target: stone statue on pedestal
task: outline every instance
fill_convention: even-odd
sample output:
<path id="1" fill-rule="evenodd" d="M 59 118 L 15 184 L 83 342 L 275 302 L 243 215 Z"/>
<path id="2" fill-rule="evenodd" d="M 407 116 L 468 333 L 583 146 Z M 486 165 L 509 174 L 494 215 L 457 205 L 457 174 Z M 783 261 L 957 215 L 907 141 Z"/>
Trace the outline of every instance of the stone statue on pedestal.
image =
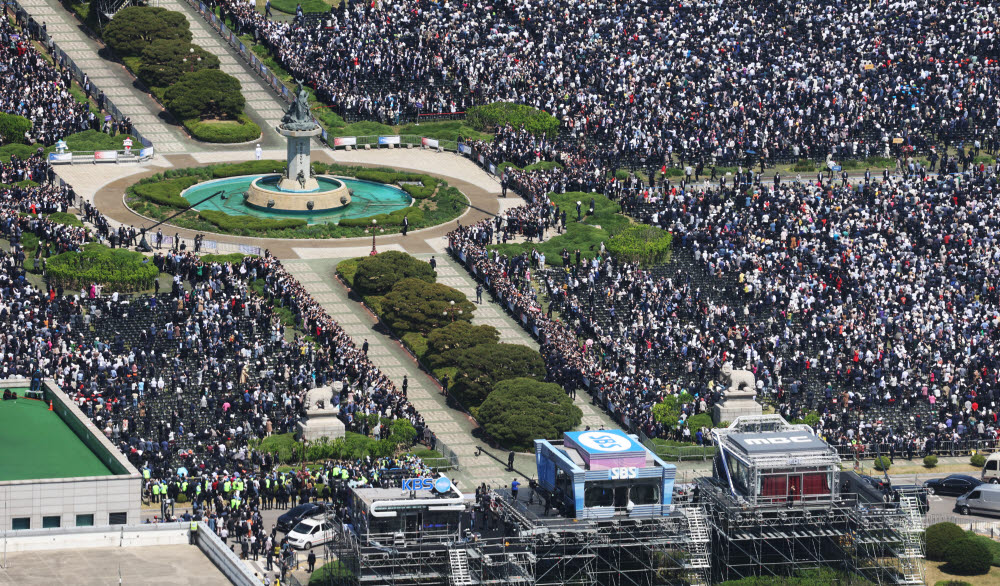
<path id="1" fill-rule="evenodd" d="M 296 92 L 296 97 L 286 112 L 281 121 L 281 127 L 291 130 L 304 131 L 314 130 L 317 126 L 311 115 L 311 108 L 309 104 L 309 96 L 301 81 L 297 80 L 298 88 Z"/>

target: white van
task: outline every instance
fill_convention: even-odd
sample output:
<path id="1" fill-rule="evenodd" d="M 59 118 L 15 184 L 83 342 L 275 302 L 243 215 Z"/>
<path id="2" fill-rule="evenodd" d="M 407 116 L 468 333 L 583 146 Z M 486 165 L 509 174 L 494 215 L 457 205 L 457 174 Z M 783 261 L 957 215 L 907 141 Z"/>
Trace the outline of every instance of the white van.
<path id="1" fill-rule="evenodd" d="M 1000 452 L 989 455 L 986 461 L 982 472 L 981 479 L 984 482 L 988 482 L 992 484 L 996 484 L 1000 483 Z"/>
<path id="2" fill-rule="evenodd" d="M 973 513 L 992 515 L 1000 515 L 1000 486 L 991 484 L 982 484 L 956 500 L 956 508 L 961 514 L 966 515 Z"/>

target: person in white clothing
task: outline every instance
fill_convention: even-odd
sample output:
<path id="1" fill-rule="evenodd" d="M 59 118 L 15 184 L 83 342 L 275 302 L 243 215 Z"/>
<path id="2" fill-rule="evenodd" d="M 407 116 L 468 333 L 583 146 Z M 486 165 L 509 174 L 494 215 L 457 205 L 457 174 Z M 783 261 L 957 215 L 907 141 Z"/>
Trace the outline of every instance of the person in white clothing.
<path id="1" fill-rule="evenodd" d="M 256 160 L 261 160 L 262 158 L 262 149 L 260 145 L 261 144 L 257 144 L 255 150 L 255 156 Z"/>

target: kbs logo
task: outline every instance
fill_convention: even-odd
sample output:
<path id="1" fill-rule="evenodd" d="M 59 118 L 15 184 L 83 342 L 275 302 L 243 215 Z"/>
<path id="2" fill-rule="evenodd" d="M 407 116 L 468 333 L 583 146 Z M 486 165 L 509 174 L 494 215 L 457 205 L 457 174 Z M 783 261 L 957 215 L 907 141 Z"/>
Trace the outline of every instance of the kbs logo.
<path id="1" fill-rule="evenodd" d="M 611 452 L 626 451 L 632 447 L 632 443 L 628 438 L 618 435 L 601 432 L 584 432 L 577 437 L 577 442 L 582 446 L 596 451 L 605 452 Z"/>
<path id="2" fill-rule="evenodd" d="M 452 486 L 451 481 L 446 477 L 442 476 L 435 479 L 427 477 L 423 478 L 419 478 L 403 479 L 401 488 L 405 491 L 429 490 L 434 490 L 440 493 L 446 493 Z"/>
<path id="3" fill-rule="evenodd" d="M 634 467 L 621 467 L 617 468 L 609 468 L 609 479 L 614 480 L 629 479 L 633 479 L 637 478 L 638 468 Z"/>

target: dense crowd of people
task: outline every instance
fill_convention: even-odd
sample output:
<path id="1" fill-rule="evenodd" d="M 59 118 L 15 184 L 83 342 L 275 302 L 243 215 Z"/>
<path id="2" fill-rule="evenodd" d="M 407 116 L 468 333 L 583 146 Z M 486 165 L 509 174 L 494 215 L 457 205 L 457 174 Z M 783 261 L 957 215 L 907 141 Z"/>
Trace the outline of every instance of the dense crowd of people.
<path id="1" fill-rule="evenodd" d="M 70 92 L 72 78 L 68 69 L 57 70 L 35 49 L 28 35 L 13 25 L 5 12 L 0 17 L 0 112 L 21 116 L 31 121 L 32 125 L 23 137 L 7 137 L 7 141 L 13 141 L 51 145 L 68 135 L 90 129 L 100 130 L 102 122 L 91 110 L 88 103 L 78 101 Z"/>
<path id="2" fill-rule="evenodd" d="M 689 256 L 688 267 L 647 269 L 621 262 L 600 251 L 591 260 L 563 251 L 563 268 L 539 272 L 546 260 L 537 250 L 510 258 L 487 249 L 510 230 L 526 233 L 521 222 L 488 220 L 452 232 L 449 246 L 498 299 L 539 334 L 550 378 L 571 387 L 588 383 L 598 399 L 625 424 L 649 435 L 685 439 L 697 431 L 655 420 L 650 409 L 666 395 L 685 391 L 693 395 L 682 418 L 708 410 L 722 395 L 716 381 L 725 363 L 754 372 L 759 394 L 776 403 L 783 414 L 795 420 L 815 411 L 817 426 L 831 443 L 849 445 L 882 444 L 893 453 L 921 453 L 948 445 L 961 448 L 973 440 L 996 441 L 998 430 L 998 367 L 989 347 L 1000 326 L 1000 299 L 996 289 L 999 221 L 989 205 L 1000 186 L 1000 163 L 972 165 L 962 174 L 891 174 L 845 186 L 839 182 L 749 178 L 746 183 L 683 185 L 637 191 L 609 189 L 609 196 L 635 199 L 627 207 L 637 218 L 674 232 L 677 260 Z M 544 218 L 552 204 L 541 192 L 528 190 L 528 204 L 505 214 Z M 539 288 L 550 303 L 543 313 Z"/>
<path id="3" fill-rule="evenodd" d="M 239 0 L 222 0 L 219 5 L 238 31 L 256 36 L 275 53 L 284 67 L 316 89 L 319 96 L 345 116 L 393 123 L 425 113 L 461 112 L 473 105 L 502 101 L 529 104 L 558 116 L 566 139 L 601 144 L 604 155 L 626 156 L 655 167 L 672 160 L 693 161 L 714 157 L 720 164 L 734 165 L 750 156 L 771 162 L 806 157 L 860 158 L 889 155 L 890 149 L 925 150 L 932 144 L 954 145 L 964 141 L 996 149 L 1000 46 L 992 23 L 998 9 L 987 3 L 916 0 L 878 3 L 826 0 L 808 5 L 770 2 L 736 5 L 727 2 L 667 4 L 651 0 L 614 4 L 556 0 L 529 3 L 505 0 L 488 4 L 393 0 L 351 3 L 317 20 L 273 21 Z"/>

